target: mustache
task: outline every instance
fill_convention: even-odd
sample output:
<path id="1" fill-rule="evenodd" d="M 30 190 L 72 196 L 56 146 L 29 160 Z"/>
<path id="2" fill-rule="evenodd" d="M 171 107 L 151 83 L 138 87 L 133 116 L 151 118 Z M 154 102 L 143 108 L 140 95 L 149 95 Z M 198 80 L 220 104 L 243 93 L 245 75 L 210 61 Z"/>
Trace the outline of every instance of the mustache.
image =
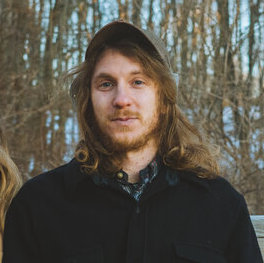
<path id="1" fill-rule="evenodd" d="M 125 109 L 127 110 L 122 110 L 116 109 L 114 112 L 108 115 L 108 118 L 112 120 L 120 118 L 136 118 L 141 119 L 141 115 L 137 112 L 129 110 Z"/>

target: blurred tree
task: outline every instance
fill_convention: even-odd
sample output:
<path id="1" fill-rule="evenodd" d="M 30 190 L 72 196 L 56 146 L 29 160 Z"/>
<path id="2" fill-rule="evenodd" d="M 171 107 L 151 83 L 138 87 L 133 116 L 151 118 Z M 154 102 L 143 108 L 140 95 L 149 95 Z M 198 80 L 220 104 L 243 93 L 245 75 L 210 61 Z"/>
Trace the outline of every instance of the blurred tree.
<path id="1" fill-rule="evenodd" d="M 188 0 L 115 0 L 74 0 L 0 0 L 0 112 L 0 124 L 9 136 L 9 144 L 15 160 L 26 179 L 43 171 L 57 166 L 67 161 L 73 156 L 74 148 L 79 138 L 76 117 L 69 98 L 67 88 L 60 83 L 64 72 L 83 61 L 86 48 L 94 33 L 103 25 L 115 19 L 124 19 L 143 27 L 153 29 L 165 42 L 170 52 L 173 69 L 180 75 L 178 90 L 179 104 L 189 119 L 201 128 L 212 142 L 219 145 L 223 156 L 221 163 L 223 167 L 223 173 L 234 186 L 245 195 L 252 213 L 264 213 L 264 104 L 264 45 L 264 3 L 260 0 L 198 0 L 194 1 Z"/>

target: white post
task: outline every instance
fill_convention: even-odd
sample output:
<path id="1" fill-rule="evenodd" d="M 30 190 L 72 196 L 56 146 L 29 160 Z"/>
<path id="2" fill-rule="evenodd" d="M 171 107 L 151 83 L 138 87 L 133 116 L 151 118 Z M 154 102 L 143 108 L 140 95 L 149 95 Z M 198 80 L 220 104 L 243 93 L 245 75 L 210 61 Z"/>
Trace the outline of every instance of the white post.
<path id="1" fill-rule="evenodd" d="M 264 215 L 253 215 L 251 216 L 250 216 L 258 239 L 259 244 L 263 258 L 264 258 Z"/>

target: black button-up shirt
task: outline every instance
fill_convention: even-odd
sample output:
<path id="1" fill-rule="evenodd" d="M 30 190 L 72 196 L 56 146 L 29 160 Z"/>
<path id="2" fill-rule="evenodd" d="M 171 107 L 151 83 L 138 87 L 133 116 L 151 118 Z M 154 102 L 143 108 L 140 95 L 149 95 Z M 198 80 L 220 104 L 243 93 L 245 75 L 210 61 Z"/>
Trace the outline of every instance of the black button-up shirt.
<path id="1" fill-rule="evenodd" d="M 4 237 L 3 258 L 3 263 L 85 263 L 89 262 L 96 263 L 167 263 L 176 262 L 231 263 L 235 262 L 244 263 L 261 263 L 262 261 L 254 230 L 251 223 L 244 198 L 231 187 L 229 183 L 221 177 L 211 180 L 199 178 L 194 174 L 172 170 L 162 164 L 158 175 L 145 188 L 138 201 L 125 191 L 109 186 L 106 182 L 105 177 L 92 177 L 81 172 L 79 163 L 74 160 L 70 163 L 29 180 L 21 189 L 12 202 L 7 214 Z"/>

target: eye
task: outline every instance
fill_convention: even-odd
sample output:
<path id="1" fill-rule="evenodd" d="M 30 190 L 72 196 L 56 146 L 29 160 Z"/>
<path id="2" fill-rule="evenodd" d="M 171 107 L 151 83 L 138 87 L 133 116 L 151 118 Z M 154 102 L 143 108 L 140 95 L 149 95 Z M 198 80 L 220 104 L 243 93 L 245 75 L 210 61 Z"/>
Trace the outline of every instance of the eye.
<path id="1" fill-rule="evenodd" d="M 109 81 L 107 81 L 100 83 L 99 88 L 100 89 L 108 89 L 112 87 L 113 85 L 113 83 Z"/>
<path id="2" fill-rule="evenodd" d="M 144 84 L 144 82 L 140 80 L 135 80 L 134 83 L 135 85 L 140 86 Z"/>

